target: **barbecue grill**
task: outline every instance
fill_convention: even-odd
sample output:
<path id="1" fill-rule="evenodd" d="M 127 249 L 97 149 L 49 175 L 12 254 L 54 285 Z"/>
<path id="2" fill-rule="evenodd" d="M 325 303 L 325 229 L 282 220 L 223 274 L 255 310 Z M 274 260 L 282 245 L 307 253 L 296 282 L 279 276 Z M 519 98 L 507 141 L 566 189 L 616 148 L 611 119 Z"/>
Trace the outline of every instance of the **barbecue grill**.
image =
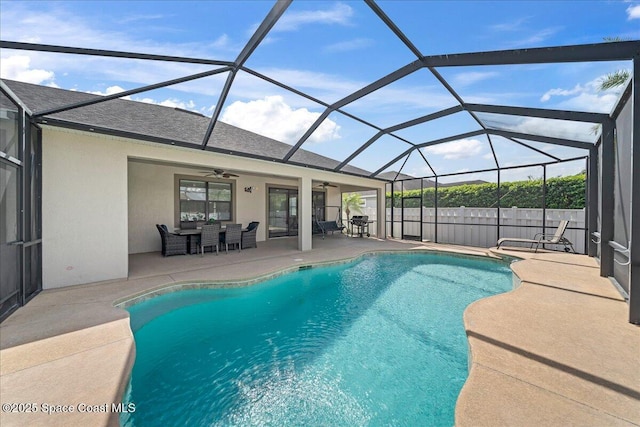
<path id="1" fill-rule="evenodd" d="M 369 224 L 373 222 L 368 220 L 368 216 L 366 215 L 359 216 L 357 215 L 352 216 L 350 221 L 351 227 L 351 234 L 353 235 L 354 226 L 357 230 L 358 237 L 361 237 L 366 233 L 367 237 L 370 237 L 369 228 Z"/>

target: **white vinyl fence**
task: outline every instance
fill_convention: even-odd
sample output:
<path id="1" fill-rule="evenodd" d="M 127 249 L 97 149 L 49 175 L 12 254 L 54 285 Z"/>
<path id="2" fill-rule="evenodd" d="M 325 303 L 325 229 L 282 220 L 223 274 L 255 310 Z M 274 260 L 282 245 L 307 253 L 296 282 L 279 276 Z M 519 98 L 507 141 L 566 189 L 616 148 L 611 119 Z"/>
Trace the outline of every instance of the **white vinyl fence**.
<path id="1" fill-rule="evenodd" d="M 495 246 L 498 238 L 496 225 L 498 212 L 497 208 L 484 208 L 460 207 L 458 208 L 439 208 L 437 217 L 438 227 L 438 242 L 483 247 L 490 247 Z M 536 233 L 542 233 L 543 215 L 543 209 L 515 208 L 500 208 L 500 237 L 533 238 Z M 585 209 L 546 209 L 546 228 L 545 233 L 550 234 L 554 233 L 560 221 L 565 219 L 570 221 L 564 236 L 573 243 L 577 253 L 585 253 Z M 420 237 L 420 208 L 404 208 L 404 236 Z M 422 228 L 424 240 L 435 241 L 435 208 L 423 208 Z M 394 212 L 393 233 L 394 237 L 401 238 L 402 230 L 402 209 L 396 208 Z M 391 209 L 387 208 L 387 234 L 391 235 Z M 370 219 L 375 219 L 375 212 L 370 212 Z M 562 249 L 562 246 L 549 249 Z"/>

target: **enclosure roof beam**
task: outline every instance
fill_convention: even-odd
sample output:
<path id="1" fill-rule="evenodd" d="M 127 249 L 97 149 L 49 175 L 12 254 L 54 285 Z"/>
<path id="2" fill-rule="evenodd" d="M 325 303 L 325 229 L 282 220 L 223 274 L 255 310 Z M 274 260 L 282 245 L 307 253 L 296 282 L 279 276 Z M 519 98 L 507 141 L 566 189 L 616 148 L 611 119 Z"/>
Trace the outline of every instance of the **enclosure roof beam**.
<path id="1" fill-rule="evenodd" d="M 509 115 L 533 117 L 539 118 L 563 120 L 583 122 L 594 123 L 601 123 L 610 117 L 606 114 L 600 113 L 584 112 L 568 111 L 548 109 L 521 107 L 505 106 L 478 104 L 472 104 L 466 103 L 463 108 L 469 111 Z"/>
<path id="2" fill-rule="evenodd" d="M 384 129 L 385 132 L 392 132 L 427 122 L 463 111 L 463 106 L 455 106 L 443 110 L 401 123 Z"/>
<path id="3" fill-rule="evenodd" d="M 239 68 L 247 61 L 249 57 L 262 41 L 291 4 L 293 0 L 277 0 L 276 2 L 254 33 L 236 59 L 235 66 Z"/>
<path id="4" fill-rule="evenodd" d="M 8 87 L 4 81 L 0 80 L 0 88 L 6 95 L 11 101 L 15 103 L 21 108 L 29 115 L 33 115 L 32 111 L 28 108 L 12 90 Z"/>
<path id="5" fill-rule="evenodd" d="M 443 143 L 454 141 L 470 137 L 486 134 L 488 132 L 483 129 L 455 135 L 448 137 L 430 141 L 423 143 L 417 145 L 418 148 L 422 148 Z"/>
<path id="6" fill-rule="evenodd" d="M 421 59 L 426 66 L 435 67 L 502 65 L 523 64 L 554 63 L 587 62 L 630 60 L 640 51 L 640 41 L 622 41 L 605 43 L 522 49 L 439 55 L 426 56 Z"/>
<path id="7" fill-rule="evenodd" d="M 294 146 L 289 151 L 282 159 L 286 161 L 290 159 L 300 147 L 315 131 L 330 113 L 373 92 L 398 80 L 414 72 L 422 67 L 422 63 L 418 60 L 416 60 L 387 75 L 342 99 L 333 104 L 326 110 L 320 116 Z"/>
<path id="8" fill-rule="evenodd" d="M 200 147 L 204 150 L 207 146 L 232 85 L 238 71 L 276 23 L 291 3 L 293 0 L 278 0 L 271 9 L 237 57 L 233 65 L 233 68 L 228 76 L 217 103 Z"/>
<path id="9" fill-rule="evenodd" d="M 60 53 L 107 57 L 150 60 L 210 65 L 223 66 L 234 66 L 233 62 L 208 59 L 162 55 L 139 53 L 109 50 L 69 47 L 53 45 L 18 42 L 0 40 L 0 48 L 8 49 Z"/>
<path id="10" fill-rule="evenodd" d="M 487 132 L 494 135 L 502 136 L 506 138 L 512 137 L 513 138 L 517 138 L 558 145 L 582 149 L 589 149 L 594 146 L 594 144 L 586 142 L 567 139 L 536 135 L 510 131 L 490 129 Z"/>
<path id="11" fill-rule="evenodd" d="M 109 95 L 97 97 L 84 101 L 65 105 L 35 112 L 33 116 L 44 116 L 53 114 L 99 103 L 132 95 L 189 81 L 194 80 L 229 71 L 232 67 L 223 67 L 218 69 L 191 75 L 179 78 L 145 86 L 138 88 L 120 92 Z"/>
<path id="12" fill-rule="evenodd" d="M 383 171 L 388 167 L 392 165 L 396 162 L 401 159 L 405 156 L 407 156 L 414 150 L 418 148 L 414 146 L 408 149 L 407 150 L 396 157 L 371 174 L 370 177 L 374 177 L 376 176 Z"/>
<path id="13" fill-rule="evenodd" d="M 389 134 L 389 133 L 426 122 L 450 115 L 464 110 L 461 106 L 456 106 L 427 115 L 405 122 L 380 130 L 380 131 L 357 149 L 334 169 L 337 171 L 343 168 L 352 160 L 360 154 L 374 142 L 385 134 Z M 394 135 L 393 136 L 406 142 L 405 140 Z"/>
<path id="14" fill-rule="evenodd" d="M 529 145 L 527 144 L 510 137 L 504 137 L 507 139 L 515 143 L 525 147 L 529 149 L 539 153 L 547 157 L 553 158 L 553 159 L 558 161 L 561 160 L 560 158 L 552 155 Z"/>
<path id="15" fill-rule="evenodd" d="M 356 157 L 363 151 L 385 134 L 383 131 L 380 131 L 363 144 L 343 161 L 339 165 L 338 164 L 334 170 L 338 171 L 344 167 L 352 160 Z"/>
<path id="16" fill-rule="evenodd" d="M 417 58 L 421 58 L 423 55 L 419 50 L 409 39 L 397 26 L 393 20 L 391 20 L 373 0 L 365 0 L 365 2 L 373 11 L 391 30 L 414 54 Z"/>
<path id="17" fill-rule="evenodd" d="M 431 141 L 421 144 L 415 146 L 410 148 L 395 158 L 384 165 L 379 169 L 371 174 L 370 177 L 374 177 L 385 169 L 393 164 L 400 159 L 409 154 L 412 150 L 417 149 L 428 146 L 457 140 L 465 138 L 479 135 L 486 134 L 486 130 L 478 130 L 476 131 L 468 132 L 466 133 Z"/>

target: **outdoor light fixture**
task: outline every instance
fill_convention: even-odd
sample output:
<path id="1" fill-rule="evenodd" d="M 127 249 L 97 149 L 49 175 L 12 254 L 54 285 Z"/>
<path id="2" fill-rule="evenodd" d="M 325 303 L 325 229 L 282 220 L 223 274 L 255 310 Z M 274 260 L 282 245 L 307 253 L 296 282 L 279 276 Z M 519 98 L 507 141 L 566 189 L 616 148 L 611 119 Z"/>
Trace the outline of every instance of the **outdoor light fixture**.
<path id="1" fill-rule="evenodd" d="M 247 186 L 249 187 L 244 187 L 244 191 L 250 193 L 251 193 L 255 190 L 257 190 L 257 187 L 251 186 Z"/>

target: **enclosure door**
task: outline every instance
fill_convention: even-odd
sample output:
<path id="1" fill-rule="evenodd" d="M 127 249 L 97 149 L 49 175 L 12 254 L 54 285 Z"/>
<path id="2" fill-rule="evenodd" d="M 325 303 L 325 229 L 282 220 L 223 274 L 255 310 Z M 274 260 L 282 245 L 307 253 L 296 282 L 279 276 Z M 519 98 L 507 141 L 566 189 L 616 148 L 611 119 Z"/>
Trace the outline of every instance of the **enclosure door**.
<path id="1" fill-rule="evenodd" d="M 422 197 L 402 197 L 402 239 L 415 240 L 422 241 Z"/>
<path id="2" fill-rule="evenodd" d="M 269 237 L 297 236 L 298 232 L 298 222 L 297 209 L 298 193 L 297 189 L 269 188 L 269 205 L 268 209 L 269 213 Z"/>
<path id="3" fill-rule="evenodd" d="M 19 304 L 21 299 L 20 290 L 22 280 L 21 255 L 22 250 L 21 246 L 19 224 L 20 224 L 19 211 L 20 202 L 19 171 L 17 167 L 0 159 L 0 319 Z"/>

